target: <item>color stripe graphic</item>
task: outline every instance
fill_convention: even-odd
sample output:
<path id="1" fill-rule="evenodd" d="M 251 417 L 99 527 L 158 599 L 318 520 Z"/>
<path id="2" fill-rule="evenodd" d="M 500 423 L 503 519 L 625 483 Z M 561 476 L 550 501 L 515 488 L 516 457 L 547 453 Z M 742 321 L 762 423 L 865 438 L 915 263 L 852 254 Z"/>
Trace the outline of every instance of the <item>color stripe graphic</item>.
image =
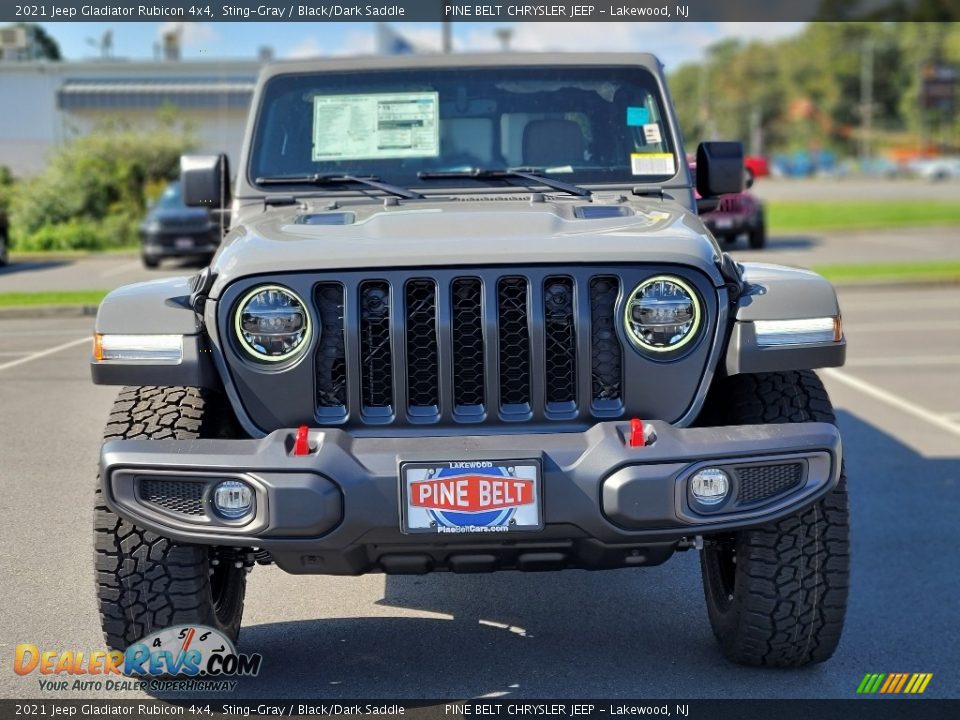
<path id="1" fill-rule="evenodd" d="M 923 694 L 933 677 L 933 673 L 866 673 L 856 690 L 857 694 Z"/>

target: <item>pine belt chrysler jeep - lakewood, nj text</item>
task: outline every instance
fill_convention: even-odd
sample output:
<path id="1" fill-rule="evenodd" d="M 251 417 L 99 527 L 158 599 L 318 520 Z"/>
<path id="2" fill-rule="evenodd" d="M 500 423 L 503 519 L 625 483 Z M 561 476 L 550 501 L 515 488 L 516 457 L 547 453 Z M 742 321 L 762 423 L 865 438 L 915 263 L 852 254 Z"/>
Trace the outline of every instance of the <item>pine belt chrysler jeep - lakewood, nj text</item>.
<path id="1" fill-rule="evenodd" d="M 270 562 L 291 573 L 356 574 L 624 568 L 662 563 L 676 551 L 699 550 L 710 622 L 726 656 L 747 664 L 795 666 L 830 658 L 841 635 L 848 589 L 847 500 L 840 441 L 829 399 L 813 368 L 842 365 L 846 350 L 835 291 L 821 276 L 802 270 L 733 261 L 703 226 L 697 205 L 743 188 L 742 149 L 738 143 L 705 143 L 698 148 L 695 173 L 690 171 L 660 63 L 650 55 L 417 56 L 281 63 L 268 66 L 259 79 L 235 182 L 224 156 L 191 156 L 182 160 L 181 188 L 186 205 L 230 211 L 230 227 L 210 266 L 195 276 L 130 285 L 110 293 L 99 308 L 91 367 L 95 383 L 123 386 L 108 422 L 101 456 L 95 527 L 98 590 L 104 633 L 118 650 L 161 627 L 204 623 L 235 639 L 239 631 L 248 570 Z"/>

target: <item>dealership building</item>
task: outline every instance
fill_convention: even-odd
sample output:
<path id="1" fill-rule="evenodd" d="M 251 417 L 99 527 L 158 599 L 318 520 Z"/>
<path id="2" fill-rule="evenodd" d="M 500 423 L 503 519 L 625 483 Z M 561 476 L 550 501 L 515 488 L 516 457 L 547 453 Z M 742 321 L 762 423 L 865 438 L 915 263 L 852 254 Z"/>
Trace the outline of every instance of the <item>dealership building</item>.
<path id="1" fill-rule="evenodd" d="M 6 165 L 18 176 L 34 174 L 43 169 L 51 152 L 74 137 L 84 135 L 103 121 L 120 119 L 136 127 L 149 127 L 156 124 L 164 109 L 175 109 L 177 118 L 190 126 L 196 138 L 199 152 L 226 152 L 234 164 L 237 160 L 256 77 L 262 60 L 172 61 L 127 61 L 108 58 L 81 62 L 20 61 L 0 63 L 0 95 L 3 111 L 0 115 L 0 165 Z"/>

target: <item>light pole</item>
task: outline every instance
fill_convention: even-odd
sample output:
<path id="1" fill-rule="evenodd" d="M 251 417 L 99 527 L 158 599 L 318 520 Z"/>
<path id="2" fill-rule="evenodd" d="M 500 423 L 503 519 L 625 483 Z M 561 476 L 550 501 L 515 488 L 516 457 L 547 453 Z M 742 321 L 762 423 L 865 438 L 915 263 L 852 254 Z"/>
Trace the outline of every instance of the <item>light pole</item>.
<path id="1" fill-rule="evenodd" d="M 860 149 L 861 161 L 865 161 L 870 157 L 871 149 L 873 113 L 874 59 L 875 44 L 872 38 L 866 38 L 863 42 L 861 56 L 860 96 L 861 126 Z"/>

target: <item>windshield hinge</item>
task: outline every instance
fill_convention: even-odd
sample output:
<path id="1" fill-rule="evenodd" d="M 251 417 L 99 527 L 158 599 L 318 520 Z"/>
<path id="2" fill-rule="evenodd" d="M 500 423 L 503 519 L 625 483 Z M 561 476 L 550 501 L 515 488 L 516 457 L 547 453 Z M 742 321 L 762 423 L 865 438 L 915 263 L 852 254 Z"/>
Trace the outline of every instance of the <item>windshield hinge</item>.
<path id="1" fill-rule="evenodd" d="M 664 200 L 663 187 L 636 186 L 632 188 L 632 195 L 648 197 L 655 197 L 661 200 Z"/>
<path id="2" fill-rule="evenodd" d="M 269 195 L 264 197 L 264 207 L 290 205 L 298 203 L 296 197 L 292 195 Z"/>

